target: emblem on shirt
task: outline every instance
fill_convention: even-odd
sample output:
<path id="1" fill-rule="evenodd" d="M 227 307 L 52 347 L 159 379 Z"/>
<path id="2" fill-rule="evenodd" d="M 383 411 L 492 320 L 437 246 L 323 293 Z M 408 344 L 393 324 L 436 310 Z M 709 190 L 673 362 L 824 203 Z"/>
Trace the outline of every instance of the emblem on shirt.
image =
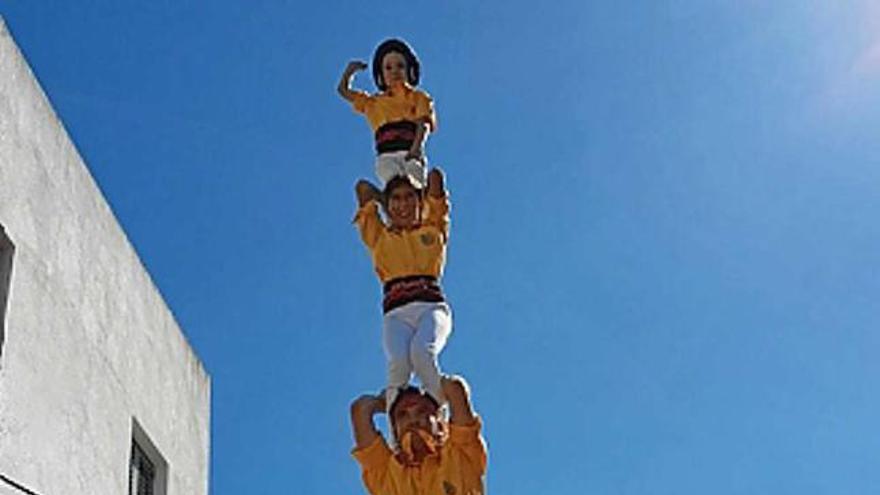
<path id="1" fill-rule="evenodd" d="M 448 481 L 443 480 L 443 485 L 444 491 L 446 495 L 456 495 L 457 491 L 454 485 Z"/>
<path id="2" fill-rule="evenodd" d="M 420 239 L 423 245 L 428 246 L 432 245 L 435 241 L 435 237 L 430 233 L 424 233 L 420 235 Z"/>

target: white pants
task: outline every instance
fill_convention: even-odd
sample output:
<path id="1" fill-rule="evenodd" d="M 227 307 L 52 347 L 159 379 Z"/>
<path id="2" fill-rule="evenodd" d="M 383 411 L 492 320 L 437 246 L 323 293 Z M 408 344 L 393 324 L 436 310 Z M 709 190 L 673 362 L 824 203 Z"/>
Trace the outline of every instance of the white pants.
<path id="1" fill-rule="evenodd" d="M 413 159 L 406 160 L 407 151 L 396 151 L 394 152 L 382 153 L 377 156 L 375 167 L 377 176 L 380 182 L 380 188 L 384 189 L 385 186 L 393 177 L 401 175 L 408 175 L 413 178 L 423 187 L 427 184 L 427 166 L 420 161 Z"/>
<path id="2" fill-rule="evenodd" d="M 441 404 L 446 402 L 442 391 L 438 358 L 452 330 L 452 317 L 450 307 L 444 302 L 411 302 L 385 314 L 383 324 L 383 345 L 388 365 L 389 407 L 397 388 L 406 385 L 414 371 L 426 390 Z"/>

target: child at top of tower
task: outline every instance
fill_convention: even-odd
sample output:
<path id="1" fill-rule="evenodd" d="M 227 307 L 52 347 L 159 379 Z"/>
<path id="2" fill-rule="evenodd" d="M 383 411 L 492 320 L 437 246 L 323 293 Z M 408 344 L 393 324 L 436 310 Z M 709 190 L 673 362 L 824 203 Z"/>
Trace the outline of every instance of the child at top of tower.
<path id="1" fill-rule="evenodd" d="M 355 73 L 367 69 L 367 64 L 361 61 L 349 62 L 340 79 L 337 90 L 344 99 L 350 102 L 356 112 L 364 114 L 373 130 L 378 154 L 375 166 L 381 189 L 393 177 L 401 175 L 411 176 L 422 188 L 427 184 L 427 162 L 424 151 L 425 139 L 436 127 L 436 119 L 432 98 L 424 91 L 417 88 L 420 78 L 420 64 L 414 52 L 408 44 L 398 39 L 389 39 L 380 44 L 375 51 L 372 63 L 373 78 L 379 92 L 371 95 L 364 91 L 352 89 L 351 81 Z"/>

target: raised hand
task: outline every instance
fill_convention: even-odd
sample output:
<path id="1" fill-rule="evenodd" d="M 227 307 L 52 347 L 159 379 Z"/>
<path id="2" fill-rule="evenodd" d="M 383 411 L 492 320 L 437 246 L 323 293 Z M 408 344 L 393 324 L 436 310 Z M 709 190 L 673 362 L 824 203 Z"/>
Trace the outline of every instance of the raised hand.
<path id="1" fill-rule="evenodd" d="M 344 72 L 349 75 L 353 74 L 360 71 L 367 69 L 368 65 L 364 62 L 359 60 L 353 60 L 348 63 L 346 67 Z"/>

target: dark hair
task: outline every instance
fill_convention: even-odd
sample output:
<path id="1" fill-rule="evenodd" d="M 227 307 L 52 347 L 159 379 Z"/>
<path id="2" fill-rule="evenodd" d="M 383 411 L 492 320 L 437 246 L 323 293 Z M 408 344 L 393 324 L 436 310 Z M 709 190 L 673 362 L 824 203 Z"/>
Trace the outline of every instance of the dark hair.
<path id="1" fill-rule="evenodd" d="M 387 206 L 388 200 L 392 191 L 398 187 L 403 185 L 407 185 L 413 188 L 421 200 L 424 191 L 411 177 L 404 175 L 396 175 L 387 182 L 383 191 L 382 192 L 384 204 Z"/>
<path id="2" fill-rule="evenodd" d="M 377 47 L 373 57 L 372 68 L 374 81 L 378 89 L 382 91 L 386 90 L 387 86 L 382 75 L 382 61 L 386 54 L 393 52 L 398 52 L 403 56 L 407 64 L 406 76 L 410 85 L 415 86 L 419 85 L 420 75 L 420 64 L 416 55 L 410 46 L 403 40 L 393 38 L 384 41 Z"/>
<path id="3" fill-rule="evenodd" d="M 407 386 L 400 388 L 395 399 L 388 410 L 389 416 L 393 422 L 394 411 L 404 397 L 413 395 L 428 399 L 435 408 L 439 408 L 441 406 L 434 397 L 433 397 L 426 391 L 412 385 L 407 385 Z"/>

